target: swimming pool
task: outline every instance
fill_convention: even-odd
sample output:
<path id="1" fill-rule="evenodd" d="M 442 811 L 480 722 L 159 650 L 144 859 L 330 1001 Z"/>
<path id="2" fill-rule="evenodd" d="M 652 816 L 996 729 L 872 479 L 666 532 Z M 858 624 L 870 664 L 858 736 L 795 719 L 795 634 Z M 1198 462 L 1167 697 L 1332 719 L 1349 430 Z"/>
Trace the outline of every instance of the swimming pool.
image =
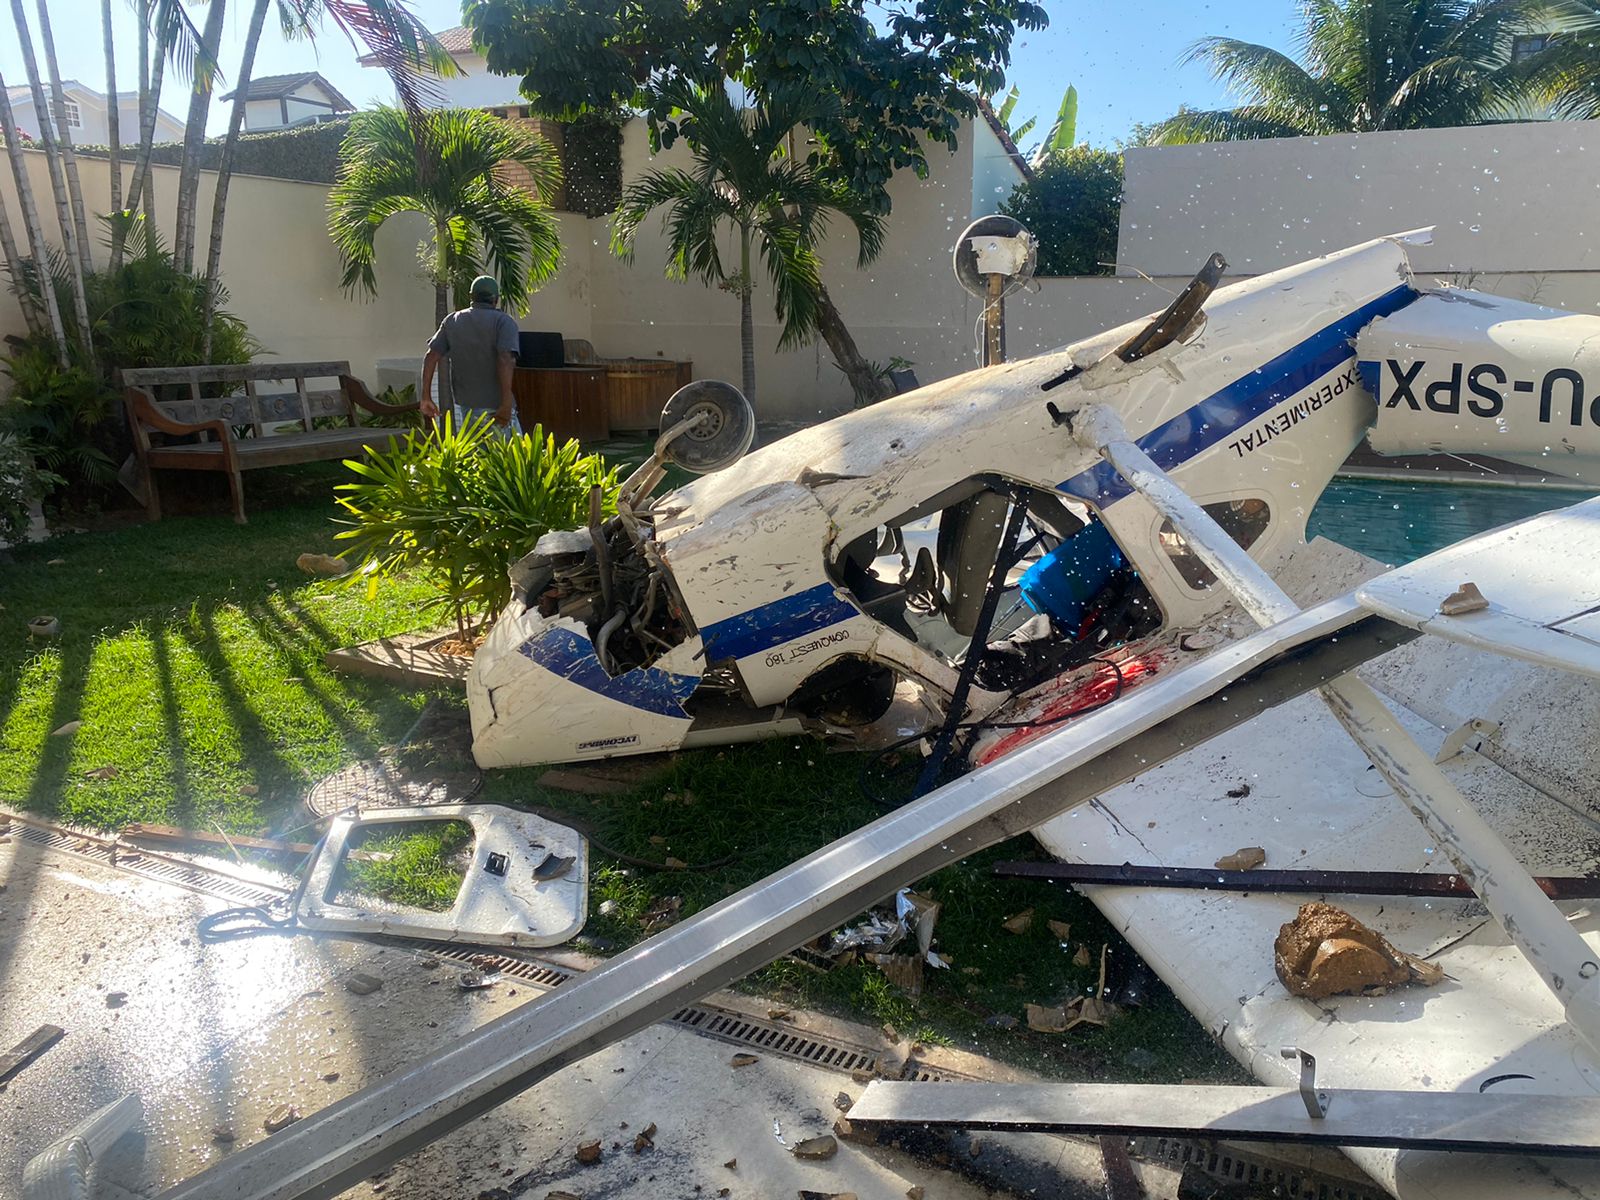
<path id="1" fill-rule="evenodd" d="M 1593 493 L 1556 489 L 1461 485 L 1361 479 L 1335 479 L 1324 492 L 1308 521 L 1307 536 L 1324 536 L 1390 565 L 1399 565 L 1472 535 L 1555 508 L 1566 507 L 1590 497 Z"/>

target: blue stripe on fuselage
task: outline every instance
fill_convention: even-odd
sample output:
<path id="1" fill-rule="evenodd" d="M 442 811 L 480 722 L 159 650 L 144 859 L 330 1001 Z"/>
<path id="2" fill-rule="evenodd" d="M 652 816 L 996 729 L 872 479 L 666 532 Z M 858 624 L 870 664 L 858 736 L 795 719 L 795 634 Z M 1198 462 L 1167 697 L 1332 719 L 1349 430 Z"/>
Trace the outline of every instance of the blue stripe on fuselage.
<path id="1" fill-rule="evenodd" d="M 859 615 L 861 610 L 838 597 L 832 584 L 824 583 L 705 627 L 701 631 L 708 661 L 745 658 Z"/>
<path id="2" fill-rule="evenodd" d="M 519 651 L 539 666 L 586 689 L 628 706 L 660 716 L 688 719 L 683 703 L 700 683 L 700 677 L 677 675 L 664 670 L 648 668 L 630 670 L 614 677 L 607 674 L 597 658 L 591 643 L 569 629 L 557 627 L 531 638 L 519 647 Z"/>
<path id="3" fill-rule="evenodd" d="M 1351 340 L 1368 322 L 1400 310 L 1418 296 L 1409 285 L 1401 285 L 1350 313 L 1137 439 L 1137 443 L 1162 470 L 1169 471 L 1213 446 L 1354 356 Z M 1102 508 L 1134 491 L 1110 463 L 1101 462 L 1058 485 L 1060 489 Z"/>

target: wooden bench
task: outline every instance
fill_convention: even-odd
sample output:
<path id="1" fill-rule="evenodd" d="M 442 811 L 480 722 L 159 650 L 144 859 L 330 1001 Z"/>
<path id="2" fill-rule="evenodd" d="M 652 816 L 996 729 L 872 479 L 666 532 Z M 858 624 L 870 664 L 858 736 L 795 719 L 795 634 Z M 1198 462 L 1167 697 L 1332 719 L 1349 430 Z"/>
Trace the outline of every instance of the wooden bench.
<path id="1" fill-rule="evenodd" d="M 351 375 L 348 362 L 274 363 L 133 369 L 121 372 L 127 415 L 152 521 L 161 518 L 161 506 L 154 472 L 165 470 L 226 472 L 229 477 L 235 521 L 245 523 L 242 471 L 359 456 L 366 447 L 385 448 L 406 430 L 360 426 L 360 410 L 376 415 L 395 415 L 418 410 L 419 404 L 389 405 L 374 400 L 363 383 Z M 319 417 L 342 421 L 337 428 L 315 428 Z M 329 380 L 332 386 L 308 387 L 308 381 Z"/>

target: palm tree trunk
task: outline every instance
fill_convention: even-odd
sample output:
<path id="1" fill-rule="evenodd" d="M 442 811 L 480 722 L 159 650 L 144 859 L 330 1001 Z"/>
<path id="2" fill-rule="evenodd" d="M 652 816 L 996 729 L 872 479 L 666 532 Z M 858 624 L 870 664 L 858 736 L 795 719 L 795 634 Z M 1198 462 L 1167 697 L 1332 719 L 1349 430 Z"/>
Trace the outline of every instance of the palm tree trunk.
<path id="1" fill-rule="evenodd" d="M 448 229 L 444 221 L 435 219 L 435 246 L 436 254 L 434 271 L 435 275 L 435 330 L 441 325 L 450 310 L 451 287 L 448 248 Z"/>
<path id="2" fill-rule="evenodd" d="M 113 214 L 123 209 L 120 127 L 120 104 L 117 88 L 112 20 L 111 0 L 102 0 L 102 23 L 107 86 L 107 106 L 110 194 L 110 208 Z M 121 238 L 113 236 L 110 266 L 113 272 L 121 266 Z"/>
<path id="3" fill-rule="evenodd" d="M 62 156 L 81 272 L 85 276 L 91 273 L 93 268 L 82 190 L 72 139 L 66 117 L 65 99 L 46 0 L 37 0 L 41 39 L 46 65 L 54 94 L 54 112 L 56 129 Z"/>
<path id="4" fill-rule="evenodd" d="M 186 272 L 193 271 L 196 213 L 200 176 L 200 157 L 214 81 L 214 73 L 200 74 L 197 69 L 185 128 L 184 147 L 179 180 L 174 233 L 174 254 L 177 265 Z M 210 0 L 201 43 L 206 57 L 216 62 L 226 5 L 224 0 Z"/>
<path id="5" fill-rule="evenodd" d="M 64 367 L 68 365 L 66 336 L 51 274 L 48 269 L 48 254 L 42 224 L 32 190 L 19 140 L 13 136 L 6 136 L 4 140 L 18 196 L 23 223 L 27 234 L 39 292 L 39 301 L 55 343 L 59 363 Z M 11 131 L 17 128 L 3 78 L 0 76 L 0 129 Z"/>
<path id="6" fill-rule="evenodd" d="M 271 0 L 255 0 L 235 82 L 234 100 L 216 177 L 207 257 L 202 359 L 209 363 L 212 337 L 212 322 L 220 279 L 220 263 L 232 160 L 242 125 L 255 56 Z"/>
<path id="7" fill-rule="evenodd" d="M 0 200 L 0 250 L 9 278 L 17 285 L 25 278 L 24 268 L 12 226 L 8 207 Z M 19 286 L 16 290 L 19 305 L 29 334 L 37 336 L 44 328 L 38 306 L 34 297 Z"/>
<path id="8" fill-rule="evenodd" d="M 164 73 L 165 55 L 158 36 L 152 55 L 150 25 L 154 12 L 147 3 L 138 5 L 140 16 L 139 39 L 139 116 L 138 145 L 130 184 L 128 207 L 133 210 L 143 206 L 147 226 L 153 230 L 155 220 L 153 187 L 149 184 L 150 164 L 156 114 Z"/>
<path id="9" fill-rule="evenodd" d="M 893 394 L 890 382 L 881 376 L 861 354 L 825 286 L 819 282 L 817 300 L 817 327 L 837 363 L 851 384 L 858 404 L 869 404 Z"/>
<path id="10" fill-rule="evenodd" d="M 745 396 L 753 407 L 756 401 L 756 382 L 752 308 L 751 235 L 748 225 L 740 225 L 741 274 L 740 286 L 741 312 L 740 326 L 742 365 L 742 383 Z"/>
<path id="11" fill-rule="evenodd" d="M 60 117 L 45 119 L 57 110 L 48 104 L 39 75 L 31 35 L 21 0 L 12 0 L 12 12 L 36 113 L 40 114 L 39 128 L 46 155 L 62 238 L 74 284 L 73 305 L 81 342 L 86 353 L 92 358 L 92 344 L 76 235 L 58 147 L 53 126 Z M 49 273 L 49 261 L 42 245 L 34 247 L 35 265 L 42 281 Z M 65 354 L 66 345 L 63 339 L 62 350 Z"/>

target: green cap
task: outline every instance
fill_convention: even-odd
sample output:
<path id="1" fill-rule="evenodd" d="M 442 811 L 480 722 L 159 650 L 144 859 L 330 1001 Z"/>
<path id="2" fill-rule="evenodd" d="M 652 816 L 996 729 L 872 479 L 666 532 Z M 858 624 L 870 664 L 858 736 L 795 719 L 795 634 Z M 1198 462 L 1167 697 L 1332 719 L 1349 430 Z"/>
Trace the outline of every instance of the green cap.
<path id="1" fill-rule="evenodd" d="M 472 281 L 470 289 L 471 298 L 475 301 L 496 302 L 500 296 L 500 286 L 495 278 L 485 275 L 480 275 Z"/>

